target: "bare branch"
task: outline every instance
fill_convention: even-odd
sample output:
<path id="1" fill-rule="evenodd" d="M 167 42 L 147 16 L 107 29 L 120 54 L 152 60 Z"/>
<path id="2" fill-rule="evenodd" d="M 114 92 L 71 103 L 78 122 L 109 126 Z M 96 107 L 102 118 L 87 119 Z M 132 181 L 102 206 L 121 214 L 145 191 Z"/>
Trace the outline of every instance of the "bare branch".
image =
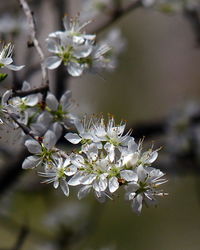
<path id="1" fill-rule="evenodd" d="M 46 85 L 36 88 L 34 88 L 30 90 L 25 91 L 17 90 L 19 91 L 14 91 L 13 95 L 11 96 L 13 97 L 17 96 L 22 97 L 33 94 L 47 92 L 49 89 L 49 85 L 46 84 Z"/>
<path id="2" fill-rule="evenodd" d="M 33 43 L 39 56 L 41 61 L 41 65 L 42 77 L 43 83 L 47 83 L 48 82 L 47 75 L 47 70 L 44 65 L 43 63 L 44 59 L 44 54 L 41 47 L 39 42 L 37 38 L 36 37 L 36 30 L 33 15 L 33 13 L 30 8 L 26 0 L 18 0 L 27 18 L 29 24 L 30 32 L 32 40 Z"/>

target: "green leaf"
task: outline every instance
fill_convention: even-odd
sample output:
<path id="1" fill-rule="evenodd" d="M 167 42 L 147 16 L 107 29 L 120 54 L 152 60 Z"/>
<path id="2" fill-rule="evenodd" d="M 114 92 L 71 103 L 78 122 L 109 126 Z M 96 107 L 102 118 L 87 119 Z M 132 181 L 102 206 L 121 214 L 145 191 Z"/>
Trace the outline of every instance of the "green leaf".
<path id="1" fill-rule="evenodd" d="M 7 74 L 1 73 L 0 74 L 0 82 L 4 80 L 7 76 Z"/>

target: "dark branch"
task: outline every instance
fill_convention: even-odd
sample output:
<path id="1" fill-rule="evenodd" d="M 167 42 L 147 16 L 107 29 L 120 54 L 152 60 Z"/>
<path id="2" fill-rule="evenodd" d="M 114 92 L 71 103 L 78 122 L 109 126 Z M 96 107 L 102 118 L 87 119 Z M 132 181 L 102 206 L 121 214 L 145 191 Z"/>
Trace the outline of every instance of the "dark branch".
<path id="1" fill-rule="evenodd" d="M 22 97 L 33 94 L 42 93 L 42 94 L 47 92 L 49 90 L 49 86 L 47 85 L 45 85 L 43 86 L 29 90 L 25 91 L 17 90 L 19 91 L 14 91 L 13 95 L 11 96 L 13 97 L 17 96 Z"/>

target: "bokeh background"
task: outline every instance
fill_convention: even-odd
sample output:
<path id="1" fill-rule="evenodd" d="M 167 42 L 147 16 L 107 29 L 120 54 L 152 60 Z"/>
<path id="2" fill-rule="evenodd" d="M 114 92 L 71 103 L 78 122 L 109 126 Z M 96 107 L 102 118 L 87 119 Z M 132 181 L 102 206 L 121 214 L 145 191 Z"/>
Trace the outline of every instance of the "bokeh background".
<path id="1" fill-rule="evenodd" d="M 147 139 L 149 145 L 154 141 L 155 147 L 163 146 L 155 166 L 166 172 L 169 180 L 164 189 L 170 194 L 166 197 L 161 197 L 158 208 L 144 208 L 140 217 L 133 213 L 128 202 L 124 200 L 122 189 L 115 199 L 104 204 L 98 203 L 92 195 L 79 202 L 74 191 L 68 199 L 58 190 L 54 190 L 52 186 L 40 184 L 40 179 L 34 171 L 23 171 L 9 188 L 0 191 L 0 250 L 14 249 L 31 250 L 59 250 L 63 249 L 78 250 L 145 250 L 199 250 L 200 242 L 200 167 L 198 157 L 199 148 L 198 139 L 200 133 L 198 123 L 192 129 L 187 127 L 182 134 L 174 132 L 174 120 L 180 119 L 185 124 L 189 116 L 199 112 L 200 84 L 200 47 L 191 23 L 181 11 L 168 14 L 149 8 L 140 7 L 122 18 L 98 35 L 99 39 L 103 38 L 109 30 L 115 27 L 119 27 L 126 42 L 125 51 L 119 56 L 117 68 L 112 72 L 101 72 L 100 76 L 95 74 L 89 74 L 73 79 L 66 79 L 54 71 L 50 73 L 51 87 L 56 91 L 59 87 L 59 83 L 64 81 L 66 88 L 70 89 L 77 106 L 74 112 L 79 115 L 98 113 L 113 113 L 117 120 L 123 119 L 127 120 L 127 126 L 132 128 L 134 137 L 134 126 L 138 127 L 142 124 L 150 124 L 161 121 L 166 123 L 166 132 Z M 34 86 L 39 85 L 41 77 L 38 65 L 38 59 L 33 48 L 27 48 L 28 33 L 25 18 L 17 0 L 0 1 L 0 30 L 5 15 L 18 18 L 16 22 L 23 22 L 23 30 L 19 33 L 10 35 L 2 32 L 2 40 L 13 41 L 15 45 L 15 64 L 26 64 L 28 69 L 15 75 L 9 75 L 8 79 L 1 84 L 1 93 L 9 88 L 13 79 L 26 80 Z M 39 39 L 46 54 L 45 39 L 49 33 L 63 28 L 60 18 L 65 13 L 72 16 L 81 11 L 81 0 L 66 1 L 56 0 L 34 0 L 28 1 L 34 13 Z M 5 128 L 10 132 L 5 134 L 5 129 L 1 131 L 1 151 L 0 170 L 4 170 L 5 166 L 9 167 L 17 161 L 23 148 L 17 138 L 13 144 L 12 138 L 16 135 Z M 94 24 L 102 19 L 102 14 L 94 18 Z M 195 136 L 195 143 L 190 144 L 191 134 Z M 20 236 L 23 242 L 22 246 L 18 247 L 16 242 L 20 241 Z M 65 145 L 59 145 L 69 151 Z"/>

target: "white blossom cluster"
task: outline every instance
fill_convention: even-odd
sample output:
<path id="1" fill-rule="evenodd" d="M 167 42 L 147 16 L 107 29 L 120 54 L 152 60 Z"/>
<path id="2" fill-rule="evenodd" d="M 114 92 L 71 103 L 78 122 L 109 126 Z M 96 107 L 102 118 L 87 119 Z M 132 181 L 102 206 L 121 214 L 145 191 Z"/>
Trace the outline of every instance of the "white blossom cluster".
<path id="1" fill-rule="evenodd" d="M 66 16 L 63 20 L 65 31 L 57 31 L 49 34 L 48 38 L 46 39 L 47 45 L 49 51 L 55 55 L 47 57 L 44 63 L 48 69 L 52 70 L 58 67 L 63 63 L 66 67 L 67 70 L 70 75 L 76 77 L 81 75 L 85 72 L 92 72 L 96 73 L 103 69 L 107 69 L 108 70 L 113 68 L 116 60 L 113 56 L 115 54 L 117 55 L 122 49 L 124 43 L 120 36 L 120 32 L 115 32 L 108 37 L 108 41 L 104 40 L 104 41 L 98 43 L 96 40 L 96 35 L 86 34 L 83 30 L 84 27 L 90 23 L 90 21 L 80 24 L 78 17 L 69 20 Z M 112 38 L 120 38 L 115 41 L 114 46 L 116 49 L 112 50 L 113 44 L 111 43 L 114 39 Z"/>
<path id="2" fill-rule="evenodd" d="M 27 148 L 31 155 L 26 158 L 22 165 L 22 169 L 37 169 L 38 174 L 44 178 L 43 183 L 52 183 L 55 189 L 60 187 L 65 196 L 69 196 L 71 186 L 78 186 L 79 190 L 77 195 L 80 200 L 91 192 L 95 195 L 98 200 L 103 202 L 108 198 L 113 199 L 120 186 L 125 187 L 125 197 L 130 200 L 134 211 L 138 214 L 141 212 L 143 204 L 148 205 L 156 205 L 156 197 L 166 194 L 158 187 L 167 181 L 161 171 L 151 166 L 158 156 L 158 150 L 150 149 L 144 152 L 142 148 L 142 141 L 137 144 L 129 131 L 125 133 L 125 122 L 116 125 L 113 116 L 108 116 L 107 122 L 102 116 L 85 117 L 81 120 L 72 114 L 73 103 L 71 99 L 71 91 L 66 91 L 59 100 L 47 89 L 43 92 L 42 87 L 34 90 L 28 82 L 24 81 L 21 90 L 8 90 L 1 96 L 0 115 L 0 125 L 9 123 L 16 128 L 20 128 Z M 55 55 L 46 58 L 44 65 L 49 69 L 54 69 L 63 63 L 71 76 L 79 76 L 86 71 L 95 72 L 103 68 L 110 69 L 117 64 L 117 56 L 123 49 L 125 45 L 119 30 L 114 30 L 102 41 L 96 43 L 96 35 L 87 34 L 82 30 L 89 22 L 80 25 L 78 17 L 69 20 L 65 16 L 64 21 L 65 30 L 52 33 L 47 38 L 48 50 Z M 6 68 L 17 71 L 25 66 L 14 66 L 12 57 L 13 47 L 10 43 L 2 47 L 0 54 L 0 68 Z M 64 139 L 80 148 L 69 154 L 57 148 L 56 145 L 63 132 L 63 128 L 68 130 L 74 126 L 78 133 L 67 132 Z M 5 75 L 0 73 L 0 80 L 4 79 Z"/>
<path id="3" fill-rule="evenodd" d="M 158 156 L 158 150 L 150 149 L 146 151 L 142 151 L 142 141 L 138 145 L 134 140 L 134 138 L 130 135 L 130 131 L 124 134 L 125 127 L 125 123 L 115 124 L 114 117 L 109 117 L 107 122 L 101 117 L 93 117 L 89 119 L 86 117 L 81 121 L 77 119 L 75 123 L 78 133 L 68 133 L 64 136 L 68 141 L 74 144 L 81 144 L 81 148 L 79 151 L 67 154 L 55 148 L 57 138 L 53 131 L 48 130 L 40 142 L 29 138 L 25 143 L 27 148 L 32 155 L 26 158 L 23 164 L 23 169 L 30 169 L 38 167 L 38 174 L 46 179 L 42 183 L 53 183 L 54 188 L 60 187 L 65 195 L 69 197 L 69 186 L 79 186 L 78 197 L 80 200 L 92 191 L 97 199 L 103 202 L 108 198 L 112 199 L 120 186 L 124 186 L 126 191 L 125 197 L 130 200 L 134 211 L 139 214 L 141 211 L 143 204 L 152 205 L 156 205 L 156 196 L 161 196 L 166 194 L 158 187 L 165 182 L 164 173 L 159 170 L 152 167 L 151 166 Z"/>
<path id="4" fill-rule="evenodd" d="M 1 102 L 1 110 L 2 122 L 3 118 L 7 114 L 15 114 L 17 121 L 31 129 L 34 135 L 39 136 L 43 136 L 47 130 L 52 130 L 56 135 L 58 140 L 62 133 L 63 127 L 68 128 L 73 125 L 73 122 L 76 117 L 70 113 L 73 108 L 73 103 L 71 99 L 71 91 L 66 91 L 62 96 L 59 101 L 56 98 L 51 92 L 48 92 L 45 101 L 42 100 L 42 93 L 27 95 L 23 97 L 15 96 L 13 98 L 13 90 L 8 90 L 3 94 Z M 25 81 L 23 85 L 21 90 L 25 92 L 31 90 L 31 87 L 29 83 Z"/>

